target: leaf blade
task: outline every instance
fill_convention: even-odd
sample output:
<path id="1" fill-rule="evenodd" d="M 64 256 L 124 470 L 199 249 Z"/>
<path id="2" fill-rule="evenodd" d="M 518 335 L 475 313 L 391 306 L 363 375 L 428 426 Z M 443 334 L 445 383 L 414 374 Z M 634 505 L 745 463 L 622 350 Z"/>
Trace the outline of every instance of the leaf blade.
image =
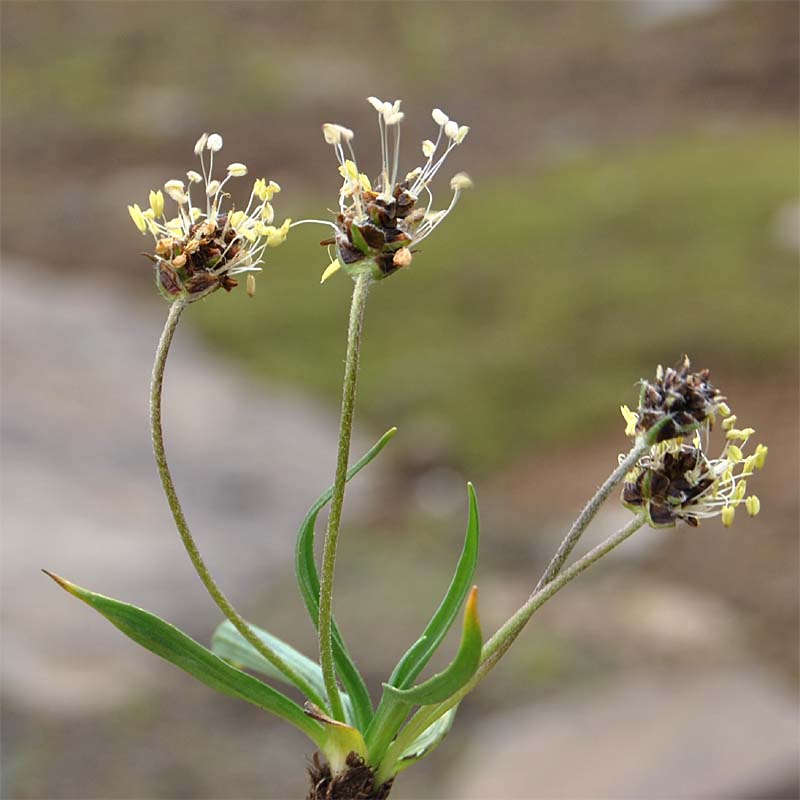
<path id="1" fill-rule="evenodd" d="M 232 666 L 174 626 L 153 614 L 135 606 L 89 591 L 49 572 L 45 571 L 61 588 L 86 603 L 136 643 L 186 672 L 199 681 L 221 693 L 249 702 L 289 722 L 306 734 L 318 747 L 324 740 L 324 732 L 319 724 L 308 717 L 300 706 L 270 686 Z"/>
<path id="2" fill-rule="evenodd" d="M 225 620 L 218 625 L 212 636 L 211 651 L 228 662 L 256 671 L 272 679 L 289 685 L 293 685 L 281 671 L 277 669 L 254 648 L 236 629 L 229 621 Z M 282 640 L 267 631 L 248 623 L 253 633 L 271 649 L 278 653 L 284 661 L 293 667 L 321 697 L 326 698 L 326 691 L 320 666 L 315 662 Z M 348 695 L 343 694 L 342 698 L 348 719 L 352 723 L 354 718 L 352 704 Z"/>
<path id="3" fill-rule="evenodd" d="M 468 482 L 469 516 L 463 549 L 451 582 L 440 604 L 428 625 L 419 638 L 407 651 L 398 663 L 388 682 L 392 686 L 403 689 L 408 687 L 424 668 L 450 629 L 457 616 L 459 610 L 469 591 L 477 562 L 480 533 L 479 511 L 474 486 Z"/>
<path id="4" fill-rule="evenodd" d="M 458 651 L 453 659 L 447 667 L 419 685 L 406 689 L 400 689 L 384 683 L 384 690 L 387 695 L 407 703 L 418 705 L 428 705 L 442 703 L 464 686 L 472 677 L 480 665 L 483 640 L 477 609 L 477 587 L 473 587 L 466 602 L 461 642 Z"/>

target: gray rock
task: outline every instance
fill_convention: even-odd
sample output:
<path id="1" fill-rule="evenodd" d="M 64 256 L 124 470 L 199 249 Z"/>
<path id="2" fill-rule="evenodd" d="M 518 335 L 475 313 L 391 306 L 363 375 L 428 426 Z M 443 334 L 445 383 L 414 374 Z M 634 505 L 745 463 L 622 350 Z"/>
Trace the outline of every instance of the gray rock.
<path id="1" fill-rule="evenodd" d="M 454 764 L 442 797 L 475 798 L 480 800 L 610 798 L 637 800 L 697 800 L 701 798 L 765 797 L 768 792 L 797 785 L 797 742 L 798 726 L 796 698 L 762 670 L 745 666 L 722 671 L 646 672 L 624 675 L 604 687 L 576 692 L 481 721 L 467 747 Z"/>

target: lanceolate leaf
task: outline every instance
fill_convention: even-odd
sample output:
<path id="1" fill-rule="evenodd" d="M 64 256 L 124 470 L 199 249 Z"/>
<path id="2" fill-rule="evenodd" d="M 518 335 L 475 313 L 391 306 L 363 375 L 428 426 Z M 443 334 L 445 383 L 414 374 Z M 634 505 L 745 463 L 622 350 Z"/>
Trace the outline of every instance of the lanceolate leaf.
<path id="1" fill-rule="evenodd" d="M 388 684 L 398 688 L 407 688 L 426 665 L 452 626 L 471 585 L 478 557 L 480 527 L 477 500 L 473 485 L 468 482 L 469 511 L 468 522 L 464 545 L 453 577 L 442 602 L 420 637 L 403 656 L 390 677 Z"/>
<path id="2" fill-rule="evenodd" d="M 213 634 L 211 649 L 218 656 L 235 665 L 259 672 L 274 680 L 293 685 L 281 671 L 277 669 L 268 661 L 226 620 L 219 625 Z M 266 631 L 248 623 L 250 628 L 269 648 L 275 652 L 300 675 L 304 678 L 313 689 L 322 697 L 327 697 L 320 666 L 287 643 Z M 353 721 L 352 706 L 349 696 L 341 695 L 349 721 Z"/>
<path id="3" fill-rule="evenodd" d="M 406 702 L 421 705 L 428 705 L 442 702 L 463 687 L 475 673 L 480 663 L 482 644 L 482 635 L 477 612 L 477 587 L 473 587 L 466 603 L 461 643 L 458 651 L 452 662 L 442 671 L 417 686 L 407 689 L 399 689 L 386 684 L 384 690 L 388 696 L 397 698 Z"/>
<path id="4" fill-rule="evenodd" d="M 326 734 L 321 725 L 306 715 L 301 707 L 279 692 L 248 674 L 232 666 L 176 628 L 158 617 L 137 607 L 89 591 L 51 573 L 45 572 L 61 587 L 100 613 L 132 640 L 187 672 L 201 682 L 224 694 L 247 701 L 286 720 L 305 733 L 320 748 L 324 742 Z"/>
<path id="5" fill-rule="evenodd" d="M 450 629 L 469 590 L 477 562 L 480 536 L 479 513 L 474 487 L 468 483 L 469 513 L 464 545 L 451 582 L 440 605 L 420 637 L 407 651 L 396 666 L 388 682 L 392 686 L 401 689 L 408 688 L 426 665 Z M 367 734 L 367 739 L 371 758 L 379 762 L 411 709 L 411 704 L 385 690 Z"/>
<path id="6" fill-rule="evenodd" d="M 330 488 L 314 503 L 300 527 L 296 547 L 296 571 L 300 591 L 315 627 L 318 626 L 320 585 L 314 550 L 315 523 L 320 512 L 332 497 L 334 489 Z M 372 717 L 372 706 L 368 691 L 364 682 L 349 654 L 334 620 L 333 627 L 333 651 L 337 671 L 345 688 L 351 699 L 356 726 L 361 730 L 365 730 Z M 396 428 L 392 428 L 357 462 L 348 470 L 347 477 L 348 481 L 375 458 L 396 432 Z"/>

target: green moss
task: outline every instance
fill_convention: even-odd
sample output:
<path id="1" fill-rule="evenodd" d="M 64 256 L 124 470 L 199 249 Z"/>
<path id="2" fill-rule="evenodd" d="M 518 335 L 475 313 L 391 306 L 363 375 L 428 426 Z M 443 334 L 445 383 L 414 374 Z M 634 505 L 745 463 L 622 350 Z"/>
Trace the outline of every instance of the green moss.
<path id="1" fill-rule="evenodd" d="M 453 457 L 473 475 L 513 458 L 525 448 L 617 424 L 617 405 L 634 400 L 634 382 L 660 362 L 674 362 L 684 351 L 718 370 L 757 373 L 788 362 L 796 350 L 797 255 L 776 245 L 772 223 L 780 207 L 796 199 L 797 145 L 792 131 L 768 130 L 723 137 L 670 141 L 580 158 L 540 172 L 481 182 L 426 244 L 410 269 L 374 287 L 368 309 L 360 388 L 359 418 L 380 430 L 396 423 L 402 431 L 423 424 L 439 433 Z M 339 398 L 350 282 L 340 275 L 320 287 L 316 284 L 328 257 L 315 243 L 327 233 L 309 226 L 296 229 L 285 246 L 272 253 L 254 302 L 239 293 L 229 298 L 214 296 L 190 316 L 207 337 L 258 375 L 302 387 L 336 405 Z M 302 206 L 310 216 L 331 203 L 329 197 Z"/>

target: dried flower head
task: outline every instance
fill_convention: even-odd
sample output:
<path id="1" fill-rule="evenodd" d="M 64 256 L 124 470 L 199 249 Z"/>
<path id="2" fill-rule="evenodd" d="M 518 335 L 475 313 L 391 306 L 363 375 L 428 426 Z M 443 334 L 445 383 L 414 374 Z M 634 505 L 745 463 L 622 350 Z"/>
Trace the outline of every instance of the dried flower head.
<path id="1" fill-rule="evenodd" d="M 277 183 L 260 178 L 254 182 L 247 205 L 243 210 L 222 209 L 225 199 L 231 197 L 224 189 L 230 179 L 245 176 L 248 168 L 240 162 L 229 163 L 223 180 L 213 179 L 214 156 L 224 146 L 221 135 L 204 133 L 196 142 L 194 151 L 200 160 L 201 173 L 191 170 L 186 173 L 186 182 L 175 178 L 166 182 L 163 191 L 150 191 L 148 209 L 142 210 L 137 203 L 128 207 L 131 218 L 142 234 L 150 233 L 154 239 L 154 252 L 145 254 L 155 264 L 157 287 L 169 301 L 182 296 L 191 302 L 207 295 L 219 288 L 229 291 L 238 284 L 235 275 L 248 272 L 247 290 L 251 297 L 255 290 L 254 271 L 259 271 L 265 248 L 278 246 L 285 240 L 290 224 L 288 219 L 279 227 L 273 226 L 274 214 L 270 201 L 281 189 Z M 177 204 L 177 216 L 166 219 L 164 193 Z M 192 201 L 192 187 L 196 183 L 203 196 L 196 207 Z"/>
<path id="2" fill-rule="evenodd" d="M 695 373 L 690 372 L 691 363 L 685 354 L 675 368 L 664 368 L 659 364 L 654 382 L 642 381 L 638 412 L 634 413 L 626 405 L 620 408 L 627 424 L 626 434 L 631 436 L 644 435 L 658 425 L 654 441 L 662 442 L 691 432 L 699 427 L 712 427 L 717 413 L 726 416 L 730 413 L 722 395 L 708 380 L 709 370 L 705 369 Z"/>
<path id="3" fill-rule="evenodd" d="M 759 444 L 751 455 L 745 457 L 743 450 L 754 432 L 752 428 L 736 429 L 736 417 L 731 415 L 723 423 L 726 442 L 721 455 L 714 459 L 707 458 L 708 431 L 704 448 L 702 434 L 697 430 L 689 443 L 679 437 L 654 444 L 626 476 L 622 496 L 622 503 L 633 510 L 644 509 L 649 523 L 652 527 L 671 527 L 681 520 L 692 526 L 697 526 L 702 519 L 719 515 L 726 528 L 731 525 L 738 507 L 743 504 L 749 516 L 754 516 L 760 511 L 760 501 L 756 495 L 746 496 L 748 478 L 765 463 L 768 448 Z"/>
<path id="4" fill-rule="evenodd" d="M 373 182 L 359 169 L 352 145 L 353 131 L 340 125 L 327 123 L 323 127 L 324 140 L 334 148 L 343 182 L 339 195 L 339 211 L 336 221 L 334 238 L 321 244 L 336 246 L 337 256 L 323 274 L 323 281 L 342 267 L 351 274 L 369 271 L 375 279 L 382 279 L 411 263 L 416 247 L 442 222 L 455 205 L 462 191 L 472 185 L 469 177 L 462 172 L 454 176 L 449 184 L 453 193 L 447 208 L 435 212 L 430 184 L 452 150 L 462 142 L 470 129 L 453 121 L 441 109 L 433 109 L 432 116 L 439 129 L 435 141 L 426 140 L 422 143 L 423 165 L 404 175 L 399 173 L 400 124 L 404 116 L 399 99 L 392 103 L 369 96 L 368 101 L 377 112 L 381 146 L 381 170 Z"/>

